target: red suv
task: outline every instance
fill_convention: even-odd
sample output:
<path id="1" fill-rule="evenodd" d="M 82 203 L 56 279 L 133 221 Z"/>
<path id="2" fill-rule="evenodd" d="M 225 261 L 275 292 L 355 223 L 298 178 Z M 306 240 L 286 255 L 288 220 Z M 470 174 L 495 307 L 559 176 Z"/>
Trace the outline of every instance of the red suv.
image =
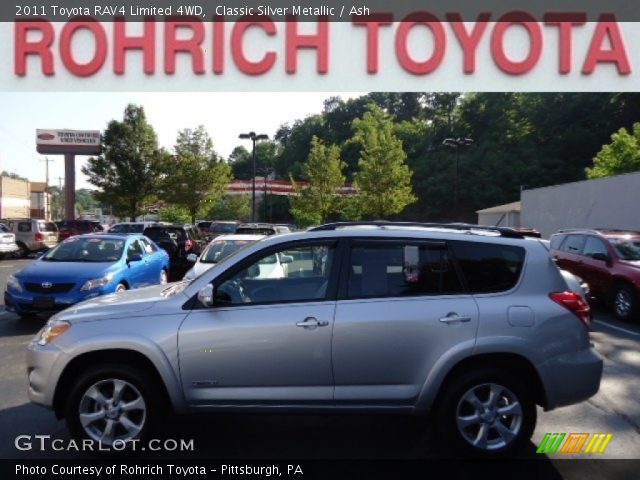
<path id="1" fill-rule="evenodd" d="M 640 316 L 640 232 L 629 231 L 578 229 L 560 231 L 550 237 L 551 255 L 559 267 L 581 278 L 588 284 L 591 295 L 605 301 L 613 307 L 613 311 L 620 320 L 631 320 Z"/>

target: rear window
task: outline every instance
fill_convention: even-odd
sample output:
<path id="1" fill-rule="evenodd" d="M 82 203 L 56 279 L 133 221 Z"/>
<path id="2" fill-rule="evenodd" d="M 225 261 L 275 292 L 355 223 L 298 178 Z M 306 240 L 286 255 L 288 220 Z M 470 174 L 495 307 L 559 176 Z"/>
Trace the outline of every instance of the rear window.
<path id="1" fill-rule="evenodd" d="M 55 232 L 58 230 L 54 222 L 38 222 L 38 228 L 40 232 Z"/>
<path id="2" fill-rule="evenodd" d="M 241 227 L 236 229 L 236 234 L 247 234 L 264 235 L 266 236 L 273 235 L 277 232 L 272 228 L 261 228 Z"/>
<path id="3" fill-rule="evenodd" d="M 213 233 L 234 233 L 236 230 L 236 224 L 230 223 L 214 223 L 210 225 L 209 231 Z"/>
<path id="4" fill-rule="evenodd" d="M 452 241 L 451 246 L 471 293 L 490 293 L 506 291 L 514 287 L 520 278 L 525 258 L 525 251 L 522 247 L 474 242 Z"/>
<path id="5" fill-rule="evenodd" d="M 31 222 L 19 222 L 18 224 L 17 231 L 22 233 L 27 232 L 31 232 Z"/>

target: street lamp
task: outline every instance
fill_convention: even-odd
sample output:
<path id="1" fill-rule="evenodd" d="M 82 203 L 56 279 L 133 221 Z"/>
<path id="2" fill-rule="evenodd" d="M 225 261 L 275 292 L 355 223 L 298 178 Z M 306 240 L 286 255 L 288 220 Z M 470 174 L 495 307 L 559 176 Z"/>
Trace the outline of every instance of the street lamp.
<path id="1" fill-rule="evenodd" d="M 465 138 L 459 137 L 457 138 L 446 138 L 442 143 L 442 145 L 451 147 L 456 149 L 455 179 L 454 182 L 454 212 L 457 216 L 458 198 L 458 183 L 459 169 L 460 147 L 468 146 L 474 143 L 474 140 L 470 138 Z"/>
<path id="2" fill-rule="evenodd" d="M 252 222 L 255 222 L 256 190 L 255 180 L 256 174 L 256 142 L 260 140 L 268 140 L 268 135 L 264 134 L 257 134 L 253 131 L 248 133 L 239 135 L 239 139 L 248 139 L 252 141 Z"/>

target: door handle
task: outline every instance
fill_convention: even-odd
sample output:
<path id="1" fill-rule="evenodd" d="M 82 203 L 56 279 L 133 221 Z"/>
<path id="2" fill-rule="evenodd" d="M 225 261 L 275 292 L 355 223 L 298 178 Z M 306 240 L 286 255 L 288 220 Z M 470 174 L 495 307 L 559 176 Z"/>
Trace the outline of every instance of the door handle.
<path id="1" fill-rule="evenodd" d="M 328 326 L 329 322 L 327 321 L 319 321 L 317 318 L 313 317 L 308 317 L 303 320 L 303 321 L 295 323 L 297 327 L 310 328 L 314 328 L 319 327 Z"/>
<path id="2" fill-rule="evenodd" d="M 463 323 L 469 322 L 471 321 L 471 317 L 465 316 L 461 316 L 455 312 L 451 312 L 446 316 L 439 319 L 440 322 L 449 324 L 450 323 L 454 323 L 458 322 Z"/>

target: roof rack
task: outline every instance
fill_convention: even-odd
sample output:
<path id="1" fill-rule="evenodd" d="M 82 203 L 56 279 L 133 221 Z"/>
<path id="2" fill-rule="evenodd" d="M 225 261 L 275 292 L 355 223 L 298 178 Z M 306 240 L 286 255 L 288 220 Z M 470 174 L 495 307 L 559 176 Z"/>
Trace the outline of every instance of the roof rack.
<path id="1" fill-rule="evenodd" d="M 582 232 L 599 234 L 603 233 L 598 229 L 584 227 L 586 228 L 571 228 L 561 229 L 556 232 L 558 233 Z"/>
<path id="2" fill-rule="evenodd" d="M 478 225 L 463 223 L 438 223 L 391 221 L 357 221 L 353 222 L 339 222 L 329 223 L 310 228 L 308 231 L 328 231 L 340 228 L 354 226 L 400 227 L 442 228 L 469 232 L 476 230 L 498 233 L 501 237 L 522 239 L 526 236 L 510 227 L 501 227 Z"/>

